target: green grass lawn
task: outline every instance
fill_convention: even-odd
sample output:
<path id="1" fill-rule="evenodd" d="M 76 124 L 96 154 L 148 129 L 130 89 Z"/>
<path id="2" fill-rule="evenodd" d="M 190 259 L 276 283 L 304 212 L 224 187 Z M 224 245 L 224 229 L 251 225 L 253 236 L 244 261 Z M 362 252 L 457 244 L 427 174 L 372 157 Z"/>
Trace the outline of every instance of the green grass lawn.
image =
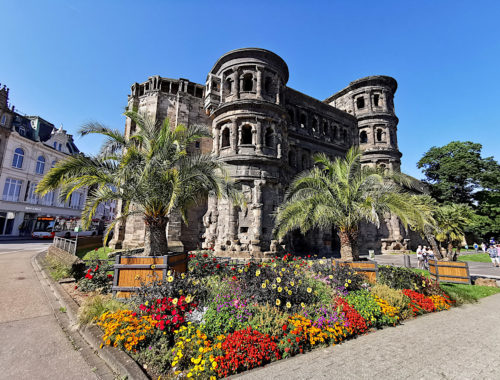
<path id="1" fill-rule="evenodd" d="M 500 288 L 484 286 L 469 285 L 463 284 L 455 284 L 443 283 L 439 285 L 447 294 L 457 301 L 458 304 L 475 302 L 480 299 L 500 292 Z"/>
<path id="2" fill-rule="evenodd" d="M 97 249 L 91 249 L 85 248 L 77 250 L 76 255 L 80 258 L 84 260 L 96 259 L 100 259 L 103 260 L 108 259 L 108 253 L 112 252 L 113 250 L 111 248 L 107 247 L 101 247 L 96 250 Z"/>
<path id="3" fill-rule="evenodd" d="M 487 253 L 479 253 L 477 254 L 472 254 L 460 255 L 458 258 L 459 261 L 463 261 L 480 262 L 484 262 L 491 263 L 491 259 Z"/>

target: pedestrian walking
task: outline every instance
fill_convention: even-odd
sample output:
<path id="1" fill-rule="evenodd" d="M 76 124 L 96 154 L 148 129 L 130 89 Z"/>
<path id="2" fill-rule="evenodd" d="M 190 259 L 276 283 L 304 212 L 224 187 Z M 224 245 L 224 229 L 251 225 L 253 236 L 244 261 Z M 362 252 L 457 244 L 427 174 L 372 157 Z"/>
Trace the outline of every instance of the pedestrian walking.
<path id="1" fill-rule="evenodd" d="M 498 253 L 497 247 L 494 245 L 490 245 L 487 251 L 489 255 L 491 260 L 494 267 L 499 267 L 500 265 L 500 259 Z"/>
<path id="2" fill-rule="evenodd" d="M 425 245 L 422 249 L 422 269 L 428 270 L 429 269 L 428 264 L 428 249 Z"/>
<path id="3" fill-rule="evenodd" d="M 421 245 L 418 245 L 416 252 L 418 263 L 418 268 L 421 269 L 422 269 L 423 264 L 422 247 Z"/>
<path id="4" fill-rule="evenodd" d="M 479 247 L 477 243 L 474 243 L 473 248 L 474 246 L 475 253 L 478 253 L 478 249 Z"/>
<path id="5" fill-rule="evenodd" d="M 485 243 L 483 242 L 482 241 L 481 248 L 484 254 L 485 252 L 486 254 L 487 247 Z"/>

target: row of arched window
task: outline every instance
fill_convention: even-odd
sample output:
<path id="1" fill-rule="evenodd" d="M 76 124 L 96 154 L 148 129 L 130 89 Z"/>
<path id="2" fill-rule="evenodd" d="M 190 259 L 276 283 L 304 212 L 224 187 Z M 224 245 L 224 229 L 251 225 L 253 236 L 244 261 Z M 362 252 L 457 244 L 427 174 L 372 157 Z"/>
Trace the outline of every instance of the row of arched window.
<path id="1" fill-rule="evenodd" d="M 25 154 L 24 150 L 21 148 L 16 148 L 14 152 L 14 154 L 12 163 L 12 167 L 19 169 L 22 169 L 23 167 L 24 158 Z M 45 170 L 45 166 L 46 160 L 44 156 L 40 155 L 37 159 L 35 172 L 37 173 L 35 174 L 44 174 Z M 56 163 L 55 159 L 52 163 L 51 167 L 52 169 L 55 165 Z"/>
<path id="2" fill-rule="evenodd" d="M 338 127 L 337 125 L 333 125 L 333 128 L 327 121 L 319 122 L 317 118 L 313 116 L 310 128 L 312 133 L 330 137 L 333 140 L 339 140 L 345 143 L 349 142 L 348 141 L 348 133 L 346 129 Z M 308 118 L 305 112 L 299 112 L 299 116 L 296 121 L 295 113 L 293 109 L 288 109 L 288 113 L 292 124 L 294 125 L 298 124 L 300 128 L 309 129 Z"/>
<path id="3" fill-rule="evenodd" d="M 245 125 L 241 127 L 241 133 L 239 141 L 241 145 L 253 145 L 253 131 L 251 125 Z M 269 127 L 265 129 L 264 140 L 264 147 L 274 148 L 274 133 L 273 128 Z M 230 146 L 230 131 L 229 127 L 222 128 L 221 141 L 221 148 L 225 148 Z"/>
<path id="4" fill-rule="evenodd" d="M 386 134 L 382 128 L 377 128 L 376 132 L 375 133 L 375 142 L 383 142 L 386 140 L 384 135 Z M 363 144 L 368 143 L 368 135 L 366 131 L 361 131 L 359 137 L 360 143 Z M 392 144 L 396 143 L 394 141 L 394 135 L 391 131 L 390 138 L 390 143 Z"/>

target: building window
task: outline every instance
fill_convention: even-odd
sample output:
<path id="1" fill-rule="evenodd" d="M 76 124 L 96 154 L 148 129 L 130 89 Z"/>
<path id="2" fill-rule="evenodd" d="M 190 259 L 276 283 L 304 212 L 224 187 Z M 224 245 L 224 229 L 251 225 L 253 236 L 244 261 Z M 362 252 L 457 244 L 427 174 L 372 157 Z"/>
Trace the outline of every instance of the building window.
<path id="1" fill-rule="evenodd" d="M 51 168 L 54 168 L 57 162 L 58 161 L 53 160 L 55 161 L 52 161 Z"/>
<path id="2" fill-rule="evenodd" d="M 333 129 L 333 133 L 332 136 L 334 140 L 336 140 L 338 135 L 338 129 L 336 125 L 335 125 Z"/>
<path id="3" fill-rule="evenodd" d="M 19 129 L 19 133 L 21 136 L 25 136 L 26 135 L 26 131 L 24 127 L 25 126 L 20 126 Z"/>
<path id="4" fill-rule="evenodd" d="M 24 151 L 20 148 L 16 148 L 14 154 L 12 165 L 15 168 L 22 168 L 24 156 Z"/>
<path id="5" fill-rule="evenodd" d="M 199 149 L 200 147 L 200 143 L 201 142 L 197 141 L 195 143 L 195 148 Z"/>
<path id="6" fill-rule="evenodd" d="M 382 141 L 383 133 L 382 129 L 378 129 L 376 133 L 377 141 L 380 142 Z"/>
<path id="7" fill-rule="evenodd" d="M 343 142 L 346 143 L 347 141 L 347 132 L 345 129 L 343 132 Z"/>
<path id="8" fill-rule="evenodd" d="M 228 95 L 232 93 L 232 80 L 229 78 L 227 78 L 225 82 L 225 90 Z"/>
<path id="9" fill-rule="evenodd" d="M 360 143 L 364 144 L 367 143 L 367 135 L 366 131 L 362 131 L 360 134 Z"/>
<path id="10" fill-rule="evenodd" d="M 244 145 L 248 145 L 252 144 L 252 128 L 250 125 L 246 125 L 242 127 L 241 134 L 242 132 L 241 139 L 241 144 Z"/>
<path id="11" fill-rule="evenodd" d="M 252 74 L 245 74 L 243 77 L 243 90 L 244 92 L 248 92 L 253 91 L 253 78 Z"/>
<path id="12" fill-rule="evenodd" d="M 318 122 L 316 118 L 313 118 L 312 122 L 312 126 L 313 132 L 317 132 L 318 128 Z"/>
<path id="13" fill-rule="evenodd" d="M 42 197 L 40 203 L 47 206 L 51 206 L 53 205 L 54 195 L 54 191 L 51 191 L 46 194 L 46 195 Z"/>
<path id="14" fill-rule="evenodd" d="M 288 162 L 289 166 L 294 167 L 296 166 L 295 157 L 295 152 L 292 150 L 290 150 L 288 154 Z"/>
<path id="15" fill-rule="evenodd" d="M 294 115 L 294 111 L 291 109 L 289 109 L 288 112 L 291 123 L 294 124 L 295 120 Z"/>
<path id="16" fill-rule="evenodd" d="M 307 123 L 307 119 L 305 114 L 303 112 L 300 116 L 300 126 L 301 128 L 305 128 Z"/>
<path id="17" fill-rule="evenodd" d="M 80 207 L 80 202 L 81 194 L 77 192 L 73 192 L 75 193 L 72 193 L 70 201 L 70 208 L 77 209 L 81 208 Z"/>
<path id="18" fill-rule="evenodd" d="M 57 142 L 54 142 L 53 145 L 54 149 L 58 150 L 57 149 Z"/>
<path id="19" fill-rule="evenodd" d="M 229 147 L 230 145 L 230 133 L 229 128 L 224 128 L 222 133 L 222 137 L 221 148 Z"/>
<path id="20" fill-rule="evenodd" d="M 43 156 L 39 156 L 37 160 L 36 169 L 36 173 L 38 174 L 42 174 L 44 173 L 45 163 L 45 159 Z"/>
<path id="21" fill-rule="evenodd" d="M 378 94 L 374 94 L 373 99 L 374 106 L 377 107 L 379 106 L 380 95 Z"/>
<path id="22" fill-rule="evenodd" d="M 363 109 L 365 106 L 365 102 L 364 97 L 360 97 L 356 99 L 357 108 L 359 109 Z"/>
<path id="23" fill-rule="evenodd" d="M 62 151 L 62 145 L 60 142 L 58 145 L 58 150 L 61 151 Z"/>
<path id="24" fill-rule="evenodd" d="M 274 145 L 274 133 L 272 129 L 273 128 L 267 128 L 265 135 L 265 146 L 268 147 L 273 147 Z"/>
<path id="25" fill-rule="evenodd" d="M 0 123 L 1 125 L 5 125 L 6 123 L 6 115 L 2 115 Z"/>
<path id="26" fill-rule="evenodd" d="M 27 202 L 33 204 L 37 204 L 39 200 L 39 198 L 36 192 L 37 183 L 31 183 L 28 190 Z"/>
<path id="27" fill-rule="evenodd" d="M 271 95 L 272 89 L 272 78 L 270 77 L 266 77 L 265 80 L 264 85 L 265 93 L 269 95 Z"/>
<path id="28" fill-rule="evenodd" d="M 19 197 L 22 184 L 22 182 L 23 181 L 10 178 L 7 178 L 5 184 L 3 192 L 3 200 L 16 202 L 19 201 Z"/>

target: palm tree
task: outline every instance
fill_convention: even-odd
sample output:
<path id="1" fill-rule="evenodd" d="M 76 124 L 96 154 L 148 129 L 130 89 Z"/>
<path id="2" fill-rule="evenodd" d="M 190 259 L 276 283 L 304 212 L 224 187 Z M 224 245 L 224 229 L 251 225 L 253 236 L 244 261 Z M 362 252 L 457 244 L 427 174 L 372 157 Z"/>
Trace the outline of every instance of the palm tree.
<path id="1" fill-rule="evenodd" d="M 452 257 L 452 251 L 455 244 L 460 244 L 464 237 L 465 229 L 469 226 L 472 221 L 472 211 L 468 205 L 462 204 L 449 204 L 440 206 L 436 209 L 434 217 L 436 221 L 436 239 L 441 243 L 446 244 L 448 257 Z"/>
<path id="2" fill-rule="evenodd" d="M 188 208 L 204 199 L 209 193 L 218 197 L 235 194 L 222 165 L 212 155 L 200 154 L 187 154 L 188 145 L 201 138 L 211 136 L 207 127 L 193 125 L 187 126 L 181 125 L 171 128 L 168 118 L 159 123 L 146 116 L 133 111 L 128 111 L 124 114 L 136 123 L 137 129 L 128 139 L 118 131 L 110 129 L 98 123 L 90 123 L 83 126 L 79 131 L 81 135 L 96 134 L 104 135 L 106 139 L 98 156 L 88 157 L 82 154 L 70 157 L 60 162 L 50 170 L 37 187 L 37 192 L 42 195 L 57 188 L 61 188 L 61 198 L 69 199 L 72 192 L 82 187 L 91 188 L 82 213 L 82 219 L 85 224 L 89 225 L 98 205 L 102 202 L 113 200 L 122 201 L 123 209 L 121 215 L 109 228 L 107 232 L 111 231 L 115 223 L 135 214 L 142 214 L 146 228 L 144 256 L 161 255 L 168 253 L 166 228 L 173 212 L 179 212 L 185 222 Z"/>
<path id="3" fill-rule="evenodd" d="M 390 174 L 379 169 L 360 166 L 361 151 L 354 146 L 347 153 L 346 158 L 337 158 L 333 161 L 323 154 L 314 155 L 315 167 L 299 174 L 293 181 L 286 193 L 284 203 L 278 208 L 274 233 L 279 240 L 291 231 L 299 228 L 303 234 L 313 228 L 328 230 L 337 226 L 341 247 L 341 257 L 346 260 L 355 260 L 359 257 L 357 242 L 360 223 L 364 221 L 375 224 L 379 228 L 381 217 L 392 213 L 398 216 L 405 228 L 409 226 L 424 226 L 424 220 L 430 213 L 426 204 L 418 201 L 418 196 L 407 193 L 401 185 L 410 186 L 412 182 L 410 177 L 400 173 Z"/>

